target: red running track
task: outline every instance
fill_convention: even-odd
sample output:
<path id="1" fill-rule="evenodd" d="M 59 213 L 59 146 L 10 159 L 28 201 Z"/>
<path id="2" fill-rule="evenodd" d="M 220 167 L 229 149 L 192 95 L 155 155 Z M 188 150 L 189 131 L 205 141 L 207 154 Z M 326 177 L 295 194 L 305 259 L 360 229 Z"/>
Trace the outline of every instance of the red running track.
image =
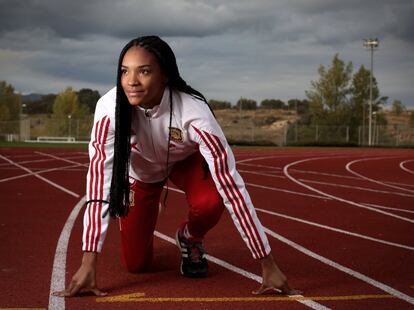
<path id="1" fill-rule="evenodd" d="M 66 299 L 50 297 L 50 291 L 67 283 L 80 264 L 84 188 L 88 159 L 86 151 L 82 150 L 2 148 L 0 152 L 0 188 L 1 194 L 0 241 L 0 308 L 81 309 L 212 309 L 310 309 L 414 309 L 414 177 L 414 151 L 407 149 L 235 149 L 238 168 L 245 181 L 260 218 L 267 232 L 274 256 L 294 287 L 303 291 L 303 300 L 274 295 L 257 298 L 250 293 L 259 286 L 260 278 L 259 263 L 253 260 L 227 214 L 206 238 L 205 244 L 210 256 L 210 276 L 205 279 L 189 279 L 181 277 L 178 270 L 179 256 L 177 248 L 170 242 L 178 225 L 187 216 L 184 195 L 173 188 L 170 192 L 166 212 L 158 219 L 155 247 L 154 267 L 146 274 L 132 275 L 123 270 L 119 261 L 119 238 L 116 221 L 112 221 L 98 267 L 98 283 L 101 288 L 109 292 L 108 299 L 89 296 Z"/>

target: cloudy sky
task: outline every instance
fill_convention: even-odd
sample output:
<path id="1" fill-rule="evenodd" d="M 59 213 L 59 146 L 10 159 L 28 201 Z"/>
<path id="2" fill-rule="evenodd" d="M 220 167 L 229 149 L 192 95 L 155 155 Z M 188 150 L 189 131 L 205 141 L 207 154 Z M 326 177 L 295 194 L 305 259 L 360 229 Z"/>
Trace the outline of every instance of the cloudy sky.
<path id="1" fill-rule="evenodd" d="M 318 79 L 317 70 L 320 64 L 328 66 L 336 52 L 343 61 L 353 63 L 355 73 L 361 65 L 370 68 L 370 54 L 363 46 L 363 38 L 376 37 L 380 38 L 380 47 L 374 54 L 374 73 L 379 83 L 381 94 L 390 97 L 389 104 L 396 98 L 408 106 L 414 106 L 414 0 L 408 0 L 254 0 L 164 0 L 82 0 L 61 1 L 57 0 L 0 0 L 0 79 L 11 83 L 20 93 L 57 93 L 70 86 L 76 89 L 87 88 L 97 89 L 102 95 L 115 84 L 117 58 L 122 48 L 130 39 L 142 35 L 157 34 L 169 43 L 175 52 L 180 70 L 185 80 L 209 99 L 227 100 L 235 103 L 241 96 L 259 101 L 268 98 L 282 99 L 305 98 L 305 90 L 310 89 L 310 81 Z"/>

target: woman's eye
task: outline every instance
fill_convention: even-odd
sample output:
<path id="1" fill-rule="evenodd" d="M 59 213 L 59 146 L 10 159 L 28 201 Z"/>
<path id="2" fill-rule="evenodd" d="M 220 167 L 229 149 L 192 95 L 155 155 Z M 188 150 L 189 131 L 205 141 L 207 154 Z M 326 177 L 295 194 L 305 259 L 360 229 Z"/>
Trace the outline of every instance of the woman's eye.
<path id="1" fill-rule="evenodd" d="M 128 72 L 127 71 L 126 69 L 121 69 L 121 74 L 124 75 Z"/>
<path id="2" fill-rule="evenodd" d="M 141 69 L 140 72 L 141 75 L 148 75 L 150 72 L 150 70 L 148 69 Z"/>

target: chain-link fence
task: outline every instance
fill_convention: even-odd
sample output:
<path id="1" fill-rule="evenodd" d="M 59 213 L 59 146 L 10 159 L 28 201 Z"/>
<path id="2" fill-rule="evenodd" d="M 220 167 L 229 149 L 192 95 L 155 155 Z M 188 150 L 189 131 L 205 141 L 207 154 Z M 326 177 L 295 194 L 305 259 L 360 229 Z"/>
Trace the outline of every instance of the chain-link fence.
<path id="1" fill-rule="evenodd" d="M 280 125 L 281 128 L 276 130 L 269 126 L 258 126 L 253 123 L 247 124 L 249 123 L 226 125 L 221 125 L 222 129 L 226 137 L 231 144 L 239 144 L 262 145 L 285 145 L 285 126 Z"/>
<path id="2" fill-rule="evenodd" d="M 335 145 L 364 146 L 369 145 L 368 131 L 366 127 L 330 126 L 303 126 L 288 120 L 280 120 L 267 123 L 254 118 L 248 118 L 244 119 L 238 118 L 228 121 L 217 118 L 230 144 L 271 145 L 279 146 L 298 145 Z M 0 141 L 44 141 L 48 140 L 73 142 L 74 141 L 89 142 L 92 125 L 92 117 L 85 119 L 56 119 L 47 117 L 42 119 L 24 119 L 16 121 L 0 122 Z M 414 147 L 414 127 L 400 125 L 386 126 L 375 126 L 371 129 L 371 146 L 377 146 Z"/>
<path id="3" fill-rule="evenodd" d="M 65 119 L 45 118 L 39 119 L 35 118 L 31 119 L 27 118 L 15 121 L 4 121 L 0 122 L 0 140 L 12 142 L 13 141 L 66 141 L 71 142 L 76 141 L 81 142 L 85 142 L 89 141 L 92 127 L 92 117 L 88 118 L 82 119 L 73 119 L 69 118 Z"/>
<path id="4" fill-rule="evenodd" d="M 368 145 L 375 146 L 379 146 L 414 147 L 414 127 L 401 125 L 385 126 L 380 126 L 376 125 L 372 127 L 371 134 L 371 139 L 369 139 L 369 131 L 365 128 L 361 126 L 357 127 L 341 126 L 299 126 L 296 124 L 292 124 L 287 130 L 285 142 L 284 145 L 347 145 L 364 146 Z"/>

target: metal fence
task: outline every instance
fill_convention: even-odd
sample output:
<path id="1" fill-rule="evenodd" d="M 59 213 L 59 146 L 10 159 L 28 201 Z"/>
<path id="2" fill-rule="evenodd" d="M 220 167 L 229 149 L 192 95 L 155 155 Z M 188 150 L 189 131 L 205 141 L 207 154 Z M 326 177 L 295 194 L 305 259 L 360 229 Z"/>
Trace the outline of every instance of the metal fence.
<path id="1" fill-rule="evenodd" d="M 92 127 L 92 117 L 84 119 L 56 119 L 52 118 L 38 119 L 31 119 L 27 118 L 15 121 L 6 121 L 0 122 L 0 141 L 44 141 L 51 140 L 49 141 L 85 142 L 89 141 Z"/>
<path id="2" fill-rule="evenodd" d="M 369 142 L 368 131 L 361 126 L 357 127 L 341 126 L 298 126 L 297 124 L 293 124 L 288 128 L 284 145 L 348 145 L 367 146 Z M 371 146 L 384 146 L 407 147 L 414 147 L 414 127 L 400 125 L 386 126 L 381 126 L 377 125 L 373 127 L 371 139 Z"/>
<path id="3" fill-rule="evenodd" d="M 259 125 L 253 119 L 242 122 L 221 123 L 223 131 L 230 143 L 235 144 L 270 145 L 284 146 L 293 145 L 347 145 L 364 146 L 368 145 L 368 131 L 361 127 L 354 128 L 346 126 L 303 126 L 287 121 L 282 121 L 269 125 Z M 49 140 L 73 142 L 89 142 L 92 125 L 92 117 L 85 119 L 63 119 L 45 118 L 41 120 L 28 118 L 15 121 L 0 122 L 0 141 L 44 141 Z M 414 147 L 414 127 L 396 125 L 392 126 L 373 126 L 371 141 L 373 146 Z"/>

